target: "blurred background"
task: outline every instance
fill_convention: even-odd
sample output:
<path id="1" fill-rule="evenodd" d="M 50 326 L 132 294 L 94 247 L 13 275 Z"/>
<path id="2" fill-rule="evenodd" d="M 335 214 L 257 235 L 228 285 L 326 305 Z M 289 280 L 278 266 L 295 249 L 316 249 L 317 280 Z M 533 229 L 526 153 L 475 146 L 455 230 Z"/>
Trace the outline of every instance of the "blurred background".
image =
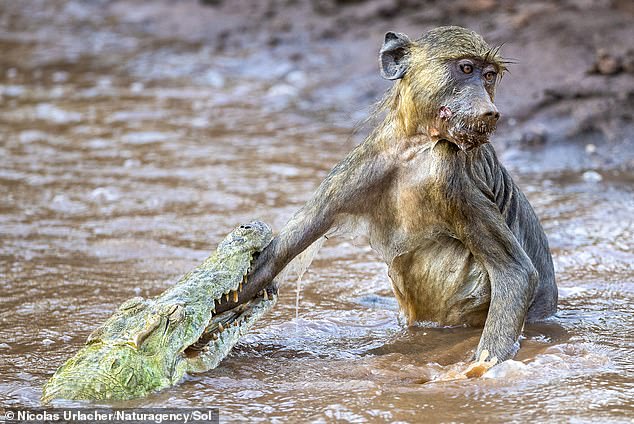
<path id="1" fill-rule="evenodd" d="M 331 169 L 371 128 L 361 124 L 389 84 L 378 76 L 377 56 L 385 31 L 406 32 L 412 39 L 439 25 L 462 25 L 477 31 L 515 62 L 503 78 L 496 99 L 502 117 L 492 143 L 538 213 L 551 243 L 560 289 L 560 313 L 545 324 L 527 326 L 520 353 L 489 380 L 423 384 L 469 358 L 478 341 L 480 329 L 435 327 L 429 322 L 410 329 L 400 324 L 384 265 L 362 239 L 338 238 L 327 242 L 302 282 L 288 281 L 282 287 L 279 305 L 218 369 L 189 379 L 180 386 L 127 406 L 218 406 L 224 419 L 270 420 L 447 422 L 572 421 L 629 422 L 633 415 L 634 381 L 633 253 L 634 179 L 634 3 L 626 0 L 532 1 L 492 0 L 453 1 L 373 0 L 196 1 L 0 0 L 0 405 L 38 405 L 41 385 L 85 340 L 88 334 L 128 297 L 155 296 L 203 259 L 230 229 L 255 217 L 269 222 L 277 232 Z"/>

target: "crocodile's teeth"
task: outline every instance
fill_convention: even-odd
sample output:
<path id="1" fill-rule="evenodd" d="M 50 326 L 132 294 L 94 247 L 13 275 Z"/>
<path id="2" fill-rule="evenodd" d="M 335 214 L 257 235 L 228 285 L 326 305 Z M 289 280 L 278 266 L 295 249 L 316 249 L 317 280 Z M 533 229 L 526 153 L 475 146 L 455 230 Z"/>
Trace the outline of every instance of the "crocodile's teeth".
<path id="1" fill-rule="evenodd" d="M 218 340 L 219 337 L 217 333 L 212 333 L 212 337 L 214 340 Z"/>
<path id="2" fill-rule="evenodd" d="M 218 323 L 218 328 L 220 332 L 223 332 L 224 331 L 224 327 L 223 327 L 222 323 Z"/>
<path id="3" fill-rule="evenodd" d="M 239 284 L 238 291 L 242 291 L 243 287 L 243 283 L 241 281 Z"/>
<path id="4" fill-rule="evenodd" d="M 234 302 L 238 302 L 238 293 L 239 292 L 235 291 L 233 293 L 233 300 Z"/>
<path id="5" fill-rule="evenodd" d="M 131 339 L 126 342 L 136 350 L 138 350 L 139 346 L 139 337 L 140 336 L 136 335 Z"/>
<path id="6" fill-rule="evenodd" d="M 228 303 L 229 299 L 229 294 L 228 292 L 223 295 L 225 295 L 225 299 Z"/>
<path id="7" fill-rule="evenodd" d="M 264 300 L 269 300 L 268 293 L 266 289 L 264 290 L 263 291 L 263 296 Z"/>

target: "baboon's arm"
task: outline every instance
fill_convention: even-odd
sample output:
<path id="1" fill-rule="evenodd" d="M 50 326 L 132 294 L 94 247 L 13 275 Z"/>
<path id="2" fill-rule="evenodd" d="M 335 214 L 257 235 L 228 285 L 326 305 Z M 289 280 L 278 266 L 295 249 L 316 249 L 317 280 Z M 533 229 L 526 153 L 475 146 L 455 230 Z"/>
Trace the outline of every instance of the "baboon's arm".
<path id="1" fill-rule="evenodd" d="M 502 361 L 512 357 L 518 349 L 518 339 L 525 321 L 526 315 L 538 284 L 538 274 L 531 261 L 509 228 L 496 205 L 479 191 L 468 203 L 469 207 L 463 210 L 463 216 L 467 218 L 466 225 L 461 226 L 460 237 L 475 257 L 483 266 L 488 274 L 491 287 L 491 298 L 487 318 L 477 350 L 476 357 L 485 349 Z"/>
<path id="2" fill-rule="evenodd" d="M 256 294 L 269 285 L 278 273 L 294 258 L 330 229 L 340 215 L 360 213 L 368 202 L 382 191 L 376 187 L 384 183 L 390 172 L 391 167 L 386 155 L 380 154 L 372 145 L 362 144 L 351 151 L 346 158 L 335 167 L 321 184 L 310 200 L 293 216 L 257 259 L 237 302 L 224 303 L 217 308 L 218 313 L 232 308 L 253 298 Z"/>

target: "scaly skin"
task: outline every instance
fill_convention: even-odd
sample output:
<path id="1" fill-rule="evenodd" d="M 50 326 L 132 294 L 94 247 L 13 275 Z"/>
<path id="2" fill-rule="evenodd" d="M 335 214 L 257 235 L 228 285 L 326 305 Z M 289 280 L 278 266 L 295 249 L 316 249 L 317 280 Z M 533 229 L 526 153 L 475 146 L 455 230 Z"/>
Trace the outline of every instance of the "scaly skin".
<path id="1" fill-rule="evenodd" d="M 271 229 L 263 222 L 255 221 L 234 230 L 222 241 L 213 255 L 179 280 L 177 284 L 154 299 L 133 298 L 123 303 L 112 317 L 90 335 L 85 347 L 58 369 L 43 389 L 42 402 L 47 403 L 54 399 L 123 400 L 141 397 L 178 383 L 187 372 L 202 372 L 216 367 L 247 330 L 276 303 L 276 295 L 265 292 L 239 307 L 218 315 L 213 315 L 216 305 L 228 299 L 237 297 L 255 254 L 260 252 L 272 239 Z"/>

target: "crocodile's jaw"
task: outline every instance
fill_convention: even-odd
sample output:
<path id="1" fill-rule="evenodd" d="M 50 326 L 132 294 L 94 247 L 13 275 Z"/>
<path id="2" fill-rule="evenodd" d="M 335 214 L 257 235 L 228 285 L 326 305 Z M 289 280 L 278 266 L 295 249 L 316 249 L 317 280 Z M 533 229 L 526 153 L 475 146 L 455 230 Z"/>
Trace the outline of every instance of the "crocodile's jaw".
<path id="1" fill-rule="evenodd" d="M 224 359 L 239 340 L 254 324 L 276 304 L 277 300 L 277 294 L 267 295 L 267 298 L 262 297 L 258 297 L 248 303 L 247 309 L 230 325 L 226 327 L 221 331 L 217 332 L 213 339 L 205 346 L 198 350 L 189 349 L 185 351 L 183 365 L 187 369 L 184 371 L 194 373 L 207 371 L 216 367 Z"/>
<path id="2" fill-rule="evenodd" d="M 107 346 L 97 343 L 87 346 L 77 356 L 66 362 L 44 386 L 41 400 L 45 404 L 55 399 L 82 400 L 127 400 L 145 396 L 178 383 L 186 373 L 204 372 L 214 368 L 224 359 L 239 340 L 254 324 L 276 304 L 278 295 L 272 294 L 267 298 L 259 297 L 248 303 L 246 308 L 234 323 L 217 332 L 217 339 L 213 338 L 205 347 L 195 351 L 189 350 L 174 355 L 171 363 L 166 356 L 161 364 L 157 357 L 152 362 L 128 345 Z M 118 361 L 126 361 L 127 365 L 123 370 L 113 370 L 112 366 Z M 88 371 L 81 363 L 94 365 Z M 99 369 L 93 368 L 96 363 Z"/>

